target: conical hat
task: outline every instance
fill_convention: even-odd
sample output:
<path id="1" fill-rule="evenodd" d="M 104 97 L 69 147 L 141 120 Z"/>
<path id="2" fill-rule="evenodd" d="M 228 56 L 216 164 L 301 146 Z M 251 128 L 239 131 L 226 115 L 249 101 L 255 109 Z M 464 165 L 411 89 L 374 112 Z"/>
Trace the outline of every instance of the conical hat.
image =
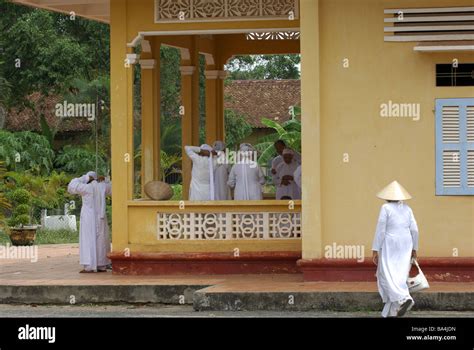
<path id="1" fill-rule="evenodd" d="M 396 181 L 394 181 L 377 194 L 377 197 L 384 200 L 398 201 L 402 201 L 411 199 L 412 197 L 411 196 L 405 188 Z"/>

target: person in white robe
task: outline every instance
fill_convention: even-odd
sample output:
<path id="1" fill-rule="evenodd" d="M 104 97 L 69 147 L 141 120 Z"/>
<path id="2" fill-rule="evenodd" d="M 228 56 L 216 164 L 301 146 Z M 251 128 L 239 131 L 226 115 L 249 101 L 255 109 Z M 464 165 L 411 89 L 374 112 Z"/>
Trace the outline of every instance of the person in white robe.
<path id="1" fill-rule="evenodd" d="M 94 187 L 92 184 L 98 176 L 93 172 L 89 172 L 89 173 L 79 178 L 73 179 L 68 186 L 68 193 L 75 195 L 80 195 L 82 198 L 82 205 L 80 217 L 79 247 L 80 251 L 80 263 L 84 268 L 80 273 L 91 273 L 97 271 L 97 243 L 96 239 L 97 229 L 97 214 L 95 208 Z"/>
<path id="2" fill-rule="evenodd" d="M 238 162 L 232 167 L 229 177 L 228 184 L 231 188 L 235 188 L 234 195 L 234 200 L 262 200 L 263 197 L 262 192 L 262 187 L 265 183 L 265 177 L 262 170 L 258 165 L 255 155 L 255 151 L 250 144 L 242 144 L 240 147 Z"/>
<path id="3" fill-rule="evenodd" d="M 106 198 L 112 196 L 112 187 L 110 182 L 103 177 L 99 177 L 98 182 L 93 182 L 95 206 L 97 216 L 96 220 L 97 228 L 97 241 L 96 245 L 97 251 L 97 272 L 106 272 L 107 267 L 111 263 L 107 256 L 111 251 L 110 233 L 106 211 Z"/>
<path id="4" fill-rule="evenodd" d="M 294 174 L 294 180 L 301 192 L 302 186 L 302 167 L 300 164 Z"/>
<path id="5" fill-rule="evenodd" d="M 409 193 L 395 180 L 376 196 L 387 201 L 382 207 L 379 216 L 372 248 L 373 252 L 373 260 L 377 267 L 377 278 L 378 290 L 385 305 L 382 312 L 382 317 L 401 317 L 412 308 L 414 302 L 409 292 L 407 280 L 411 266 L 411 260 L 417 258 L 418 242 L 418 227 L 412 210 L 404 201 L 412 198 Z"/>
<path id="6" fill-rule="evenodd" d="M 283 151 L 288 148 L 283 140 L 277 140 L 274 144 L 275 149 L 278 155 L 272 160 L 271 165 L 271 171 L 272 175 L 276 175 L 276 170 L 279 164 L 283 163 Z M 294 159 L 300 166 L 301 164 L 301 154 L 293 150 L 294 154 Z"/>
<path id="7" fill-rule="evenodd" d="M 207 145 L 202 145 L 201 147 L 185 146 L 185 152 L 192 161 L 192 174 L 190 188 L 189 199 L 192 201 L 207 201 L 215 199 L 214 174 L 214 170 L 216 159 L 213 155 L 216 155 L 211 146 Z"/>
<path id="8" fill-rule="evenodd" d="M 273 177 L 273 181 L 276 187 L 276 199 L 279 200 L 286 199 L 297 200 L 301 199 L 301 190 L 298 186 L 294 180 L 294 174 L 297 169 L 299 165 L 294 158 L 294 151 L 290 149 L 285 149 L 282 154 L 283 158 L 283 162 L 279 164 L 276 169 L 276 173 Z"/>
<path id="9" fill-rule="evenodd" d="M 214 184 L 215 200 L 230 200 L 231 196 L 230 189 L 227 183 L 228 182 L 229 172 L 230 169 L 229 164 L 226 163 L 227 161 L 225 154 L 226 147 L 224 141 L 217 141 L 213 144 L 213 148 L 216 153 L 217 160 L 214 171 Z"/>

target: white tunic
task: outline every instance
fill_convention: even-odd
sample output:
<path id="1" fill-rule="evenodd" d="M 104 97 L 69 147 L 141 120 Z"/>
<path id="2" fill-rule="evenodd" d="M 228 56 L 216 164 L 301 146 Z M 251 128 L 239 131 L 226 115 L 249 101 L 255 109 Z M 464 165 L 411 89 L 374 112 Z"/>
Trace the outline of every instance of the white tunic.
<path id="1" fill-rule="evenodd" d="M 229 166 L 226 164 L 222 164 L 216 163 L 214 170 L 214 180 L 215 196 L 215 200 L 230 200 L 231 198 L 230 189 L 228 185 L 229 171 Z"/>
<path id="2" fill-rule="evenodd" d="M 191 180 L 190 189 L 189 199 L 192 201 L 207 201 L 211 200 L 211 188 L 210 184 L 211 182 L 209 157 L 204 157 L 197 154 L 202 150 L 198 147 L 189 146 L 185 146 L 185 150 L 187 155 L 191 159 L 193 164 L 192 169 L 192 176 Z M 216 162 L 214 159 L 214 168 Z"/>
<path id="3" fill-rule="evenodd" d="M 79 237 L 80 259 L 80 264 L 85 266 L 89 270 L 97 270 L 97 244 L 96 240 L 97 228 L 97 220 L 96 205 L 94 197 L 94 188 L 92 184 L 87 184 L 87 177 L 73 179 L 68 186 L 68 191 L 70 194 L 82 196 L 82 205 L 80 219 L 80 232 Z"/>
<path id="4" fill-rule="evenodd" d="M 94 191 L 94 195 L 97 217 L 96 221 L 97 225 L 97 267 L 104 268 L 111 263 L 107 256 L 111 249 L 109 227 L 106 212 L 106 197 L 112 195 L 111 182 L 100 182 L 100 183 L 93 181 Z"/>
<path id="5" fill-rule="evenodd" d="M 385 305 L 382 315 L 384 317 L 391 316 L 395 316 L 400 303 L 407 299 L 411 299 L 407 284 L 407 280 L 409 273 L 412 250 L 418 250 L 418 228 L 412 211 L 410 207 L 403 203 L 387 203 L 382 206 L 379 217 L 373 244 L 372 250 L 379 252 L 377 272 L 378 289 Z"/>
<path id="6" fill-rule="evenodd" d="M 229 177 L 228 184 L 230 187 L 235 188 L 234 197 L 235 200 L 262 200 L 262 187 L 265 183 L 265 177 L 260 167 L 254 162 L 251 164 L 246 164 L 246 162 L 242 162 L 234 165 L 231 170 Z"/>
<path id="7" fill-rule="evenodd" d="M 280 164 L 284 161 L 282 155 L 277 155 L 272 161 L 272 166 L 271 168 L 276 170 L 279 164 Z M 301 154 L 295 151 L 292 152 L 294 152 L 293 159 L 295 161 L 300 165 L 302 164 Z"/>
<path id="8" fill-rule="evenodd" d="M 297 185 L 301 191 L 302 187 L 302 166 L 300 165 L 297 169 L 294 174 L 294 180 Z"/>
<path id="9" fill-rule="evenodd" d="M 301 199 L 301 190 L 298 186 L 295 181 L 291 181 L 289 185 L 282 185 L 281 182 L 283 177 L 288 175 L 294 177 L 294 174 L 297 169 L 299 165 L 294 159 L 290 164 L 283 162 L 279 164 L 276 170 L 277 173 L 273 176 L 273 180 L 276 187 L 276 199 L 279 200 L 283 197 L 287 196 L 294 200 L 298 200 Z"/>

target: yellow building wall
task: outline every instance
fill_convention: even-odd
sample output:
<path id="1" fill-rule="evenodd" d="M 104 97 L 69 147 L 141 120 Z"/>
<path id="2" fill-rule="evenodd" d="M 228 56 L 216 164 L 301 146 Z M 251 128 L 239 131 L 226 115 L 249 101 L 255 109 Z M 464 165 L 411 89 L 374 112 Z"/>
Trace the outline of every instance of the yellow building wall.
<path id="1" fill-rule="evenodd" d="M 140 31 L 181 31 L 192 30 L 242 29 L 250 28 L 254 29 L 263 28 L 287 28 L 299 26 L 299 20 L 273 20 L 243 21 L 207 22 L 188 22 L 184 21 L 177 23 L 154 23 L 154 0 L 127 0 L 127 30 L 129 42 L 133 40 Z"/>
<path id="2" fill-rule="evenodd" d="M 473 53 L 417 53 L 412 50 L 416 43 L 384 43 L 384 8 L 454 6 L 472 6 L 472 0 L 428 0 L 424 1 L 402 0 L 385 1 L 375 0 L 320 0 L 320 56 L 321 146 L 322 230 L 323 246 L 336 244 L 365 245 L 366 255 L 370 253 L 376 222 L 382 201 L 374 197 L 378 191 L 395 179 L 402 183 L 415 199 L 408 201 L 413 210 L 420 229 L 420 256 L 453 257 L 453 249 L 458 249 L 460 256 L 474 256 L 474 197 L 435 196 L 435 98 L 474 97 L 474 89 L 470 87 L 435 87 L 435 63 L 451 63 L 455 57 L 461 63 L 474 61 Z M 380 105 L 391 100 L 397 103 L 421 103 L 421 120 L 417 122 L 407 118 L 380 118 Z M 311 149 L 303 152 L 303 162 L 311 161 Z M 349 163 L 343 163 L 343 153 L 349 154 Z M 349 59 L 349 68 L 342 67 L 344 58 Z"/>

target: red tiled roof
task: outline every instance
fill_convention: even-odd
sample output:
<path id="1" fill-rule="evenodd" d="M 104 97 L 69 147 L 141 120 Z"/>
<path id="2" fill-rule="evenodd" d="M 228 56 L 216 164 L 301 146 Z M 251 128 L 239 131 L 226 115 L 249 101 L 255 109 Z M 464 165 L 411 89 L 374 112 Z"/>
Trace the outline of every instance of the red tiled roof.
<path id="1" fill-rule="evenodd" d="M 237 113 L 243 115 L 250 124 L 255 128 L 266 128 L 261 122 L 262 117 L 282 122 L 288 121 L 291 117 L 290 112 L 290 107 L 295 106 L 300 106 L 301 102 L 301 89 L 300 80 L 238 80 L 229 82 L 225 87 L 225 108 L 233 110 Z"/>
<path id="2" fill-rule="evenodd" d="M 91 122 L 84 118 L 61 118 L 56 116 L 56 104 L 63 102 L 61 97 L 57 96 L 49 96 L 45 97 L 40 93 L 36 92 L 28 97 L 28 101 L 34 105 L 36 109 L 26 108 L 22 109 L 14 108 L 8 112 L 5 122 L 5 129 L 9 131 L 41 131 L 41 126 L 40 122 L 41 118 L 41 114 L 43 114 L 49 126 L 54 129 L 58 130 L 59 133 L 75 132 L 88 131 L 92 129 L 92 122 Z"/>

